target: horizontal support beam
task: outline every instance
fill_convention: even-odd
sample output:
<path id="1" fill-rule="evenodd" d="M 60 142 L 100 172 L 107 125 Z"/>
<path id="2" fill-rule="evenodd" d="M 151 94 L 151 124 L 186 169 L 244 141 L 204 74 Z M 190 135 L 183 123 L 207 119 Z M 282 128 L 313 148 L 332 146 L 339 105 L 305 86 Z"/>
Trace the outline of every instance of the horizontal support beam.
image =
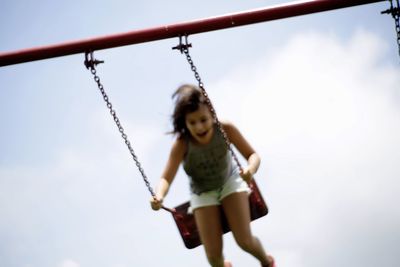
<path id="1" fill-rule="evenodd" d="M 47 46 L 43 46 L 8 52 L 0 53 L 0 66 L 4 66 L 21 63 L 45 59 L 99 50 L 153 41 L 176 37 L 180 35 L 189 35 L 218 30 L 247 25 L 257 23 L 280 19 L 326 11 L 342 8 L 385 1 L 383 0 L 309 0 L 307 1 L 300 1 L 258 9 L 201 19 L 180 23 L 156 27 L 116 34 L 69 42 Z"/>

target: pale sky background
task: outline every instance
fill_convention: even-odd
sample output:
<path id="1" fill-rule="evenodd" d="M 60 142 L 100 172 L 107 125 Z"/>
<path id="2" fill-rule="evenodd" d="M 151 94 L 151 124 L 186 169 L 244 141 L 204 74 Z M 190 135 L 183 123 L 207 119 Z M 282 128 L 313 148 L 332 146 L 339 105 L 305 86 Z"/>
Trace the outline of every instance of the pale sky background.
<path id="1" fill-rule="evenodd" d="M 253 230 L 276 260 L 279 267 L 373 267 L 378 266 L 397 267 L 400 260 L 398 249 L 400 241 L 400 115 L 400 63 L 393 18 L 379 13 L 390 5 L 387 1 L 378 3 L 196 35 L 189 38 L 193 45 L 191 53 L 220 117 L 235 122 L 263 158 L 256 180 L 270 208 L 270 215 L 252 223 Z M 84 55 L 75 55 L 0 68 L 0 120 L 1 126 L 0 153 L 0 267 L 83 267 L 208 266 L 202 247 L 191 250 L 185 248 L 170 214 L 152 211 L 148 203 L 150 196 L 108 112 L 89 71 L 83 65 Z M 281 1 L 250 0 L 246 1 L 103 1 L 44 1 L 1 0 L 0 13 L 0 51 L 7 51 L 129 31 L 285 3 Z M 170 39 L 161 41 L 99 51 L 94 56 L 107 62 L 97 68 L 104 85 L 152 185 L 156 185 L 166 160 L 173 138 L 165 133 L 170 130 L 171 95 L 180 84 L 195 81 L 184 57 L 171 49 L 179 40 Z M 256 260 L 238 248 L 231 235 L 225 237 L 225 255 L 237 266 L 259 266 Z M 188 199 L 187 177 L 180 171 L 165 202 L 171 208 Z"/>

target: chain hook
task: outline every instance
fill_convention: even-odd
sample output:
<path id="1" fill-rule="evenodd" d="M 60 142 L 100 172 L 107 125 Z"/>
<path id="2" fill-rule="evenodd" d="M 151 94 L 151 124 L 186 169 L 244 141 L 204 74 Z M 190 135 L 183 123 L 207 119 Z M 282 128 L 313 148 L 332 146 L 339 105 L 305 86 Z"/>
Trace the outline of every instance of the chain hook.
<path id="1" fill-rule="evenodd" d="M 394 19 L 395 17 L 400 15 L 399 2 L 400 1 L 396 0 L 397 4 L 397 7 L 394 7 L 393 2 L 392 0 L 389 0 L 390 4 L 390 8 L 386 10 L 382 11 L 381 10 L 381 14 L 391 14 Z"/>
<path id="2" fill-rule="evenodd" d="M 93 53 L 95 53 L 91 50 L 85 52 L 85 58 L 84 65 L 85 65 L 87 69 L 94 70 L 95 70 L 95 67 L 99 64 L 104 63 L 104 61 L 95 59 Z"/>
<path id="3" fill-rule="evenodd" d="M 381 12 L 381 14 L 388 14 L 392 15 L 392 16 L 395 21 L 395 27 L 397 35 L 397 41 L 399 49 L 399 57 L 400 55 L 400 7 L 399 0 L 389 0 L 390 4 L 390 8 L 386 10 Z M 395 5 L 397 6 L 394 6 L 393 2 L 395 2 Z"/>
<path id="4" fill-rule="evenodd" d="M 178 37 L 179 37 L 179 44 L 176 46 L 171 48 L 174 50 L 179 50 L 181 53 L 182 55 L 187 49 L 192 47 L 192 45 L 188 40 L 188 34 L 184 34 L 185 38 L 185 42 L 183 43 L 182 37 L 181 33 Z"/>

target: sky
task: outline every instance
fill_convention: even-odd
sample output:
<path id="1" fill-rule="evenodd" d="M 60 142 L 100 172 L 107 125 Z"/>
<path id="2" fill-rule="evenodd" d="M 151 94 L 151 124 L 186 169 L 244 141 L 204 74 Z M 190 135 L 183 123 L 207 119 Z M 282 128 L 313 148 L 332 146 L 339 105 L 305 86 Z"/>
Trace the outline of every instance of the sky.
<path id="1" fill-rule="evenodd" d="M 397 266 L 400 259 L 397 249 L 400 239 L 400 165 L 400 74 L 400 61 L 393 18 L 379 13 L 388 8 L 388 1 L 190 36 L 193 47 L 190 52 L 220 118 L 233 121 L 262 157 L 262 164 L 255 178 L 270 209 L 269 215 L 251 223 L 253 232 L 275 258 L 279 267 L 329 267 L 344 265 L 354 267 Z M 170 214 L 164 211 L 152 211 L 149 204 L 150 195 L 104 103 L 91 74 L 83 65 L 84 54 L 0 67 L 0 124 L 0 267 L 59 267 L 208 266 L 202 246 L 192 250 L 185 249 Z M 0 51 L 4 52 L 123 32 L 280 4 L 287 1 L 123 1 L 44 1 L 2 0 L 0 15 Z M 166 133 L 171 130 L 172 93 L 182 83 L 195 83 L 194 77 L 183 55 L 170 49 L 178 43 L 177 38 L 97 51 L 95 57 L 106 61 L 96 69 L 151 184 L 156 186 L 174 138 Z M 236 266 L 259 266 L 256 260 L 238 248 L 230 233 L 224 236 L 224 254 Z M 164 204 L 171 208 L 189 199 L 187 177 L 180 169 Z"/>

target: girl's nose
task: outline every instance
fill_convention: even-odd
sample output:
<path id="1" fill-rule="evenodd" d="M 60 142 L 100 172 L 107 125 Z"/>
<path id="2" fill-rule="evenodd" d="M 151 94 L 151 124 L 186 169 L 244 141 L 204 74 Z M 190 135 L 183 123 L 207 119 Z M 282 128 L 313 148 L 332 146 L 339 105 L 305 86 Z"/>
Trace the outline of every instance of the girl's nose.
<path id="1" fill-rule="evenodd" d="M 201 123 L 196 123 L 195 126 L 196 131 L 197 130 L 201 130 L 203 126 L 202 125 Z"/>

